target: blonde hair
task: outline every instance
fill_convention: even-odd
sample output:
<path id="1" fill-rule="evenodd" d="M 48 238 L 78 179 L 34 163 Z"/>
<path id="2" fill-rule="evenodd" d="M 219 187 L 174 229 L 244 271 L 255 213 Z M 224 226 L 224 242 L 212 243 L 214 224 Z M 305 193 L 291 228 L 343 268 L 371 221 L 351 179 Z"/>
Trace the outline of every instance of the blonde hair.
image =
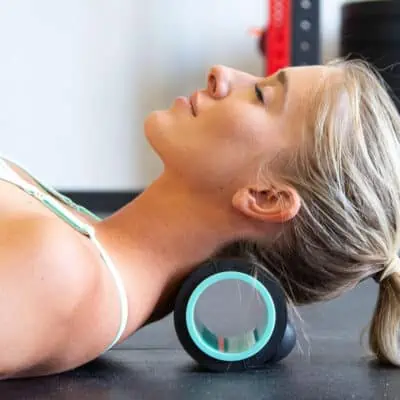
<path id="1" fill-rule="evenodd" d="M 334 60 L 327 65 L 340 71 L 340 79 L 325 79 L 310 100 L 302 134 L 303 140 L 299 150 L 290 156 L 282 157 L 287 161 L 284 168 L 279 169 L 278 177 L 296 189 L 302 199 L 302 206 L 297 216 L 284 226 L 282 234 L 270 245 L 245 241 L 229 246 L 221 251 L 221 255 L 238 255 L 251 258 L 263 270 L 277 279 L 285 291 L 291 304 L 298 305 L 332 299 L 353 288 L 363 280 L 383 272 L 397 255 L 400 245 L 400 116 L 387 87 L 378 73 L 363 60 Z M 379 360 L 400 366 L 400 357 L 398 345 L 400 320 L 400 277 L 398 268 L 379 282 L 379 293 L 369 332 L 369 346 Z"/>

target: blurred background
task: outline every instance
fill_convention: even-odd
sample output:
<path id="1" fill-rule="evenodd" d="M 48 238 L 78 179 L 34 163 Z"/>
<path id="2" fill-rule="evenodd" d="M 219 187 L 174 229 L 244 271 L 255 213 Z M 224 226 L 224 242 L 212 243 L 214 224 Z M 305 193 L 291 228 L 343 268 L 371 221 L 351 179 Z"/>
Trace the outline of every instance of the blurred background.
<path id="1" fill-rule="evenodd" d="M 249 27 L 265 27 L 269 17 L 267 1 L 216 0 L 145 0 L 0 0 L 0 152 L 23 165 L 43 180 L 60 190 L 68 192 L 92 207 L 114 207 L 128 200 L 130 195 L 146 187 L 160 172 L 162 166 L 145 141 L 142 128 L 145 116 L 154 109 L 169 107 L 175 96 L 190 93 L 197 88 L 204 87 L 207 69 L 214 64 L 223 64 L 262 76 L 264 68 L 263 58 L 258 49 L 257 39 L 248 34 Z M 343 0 L 321 1 L 320 18 L 321 62 L 337 56 L 339 51 L 340 11 Z"/>

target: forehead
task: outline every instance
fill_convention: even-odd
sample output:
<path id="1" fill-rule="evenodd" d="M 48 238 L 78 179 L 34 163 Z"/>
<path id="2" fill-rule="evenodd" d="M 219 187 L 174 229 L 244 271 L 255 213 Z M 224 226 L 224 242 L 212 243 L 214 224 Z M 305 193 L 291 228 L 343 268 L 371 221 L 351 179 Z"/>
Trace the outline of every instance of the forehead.
<path id="1" fill-rule="evenodd" d="M 306 78 L 317 78 L 322 79 L 334 71 L 338 69 L 332 66 L 318 65 L 313 65 L 311 66 L 294 66 L 283 68 L 284 71 L 289 75 Z"/>
<path id="2" fill-rule="evenodd" d="M 332 94 L 337 93 L 336 90 L 329 90 L 335 87 L 342 80 L 337 78 L 342 76 L 341 70 L 337 67 L 331 66 L 303 66 L 299 67 L 289 67 L 283 69 L 286 76 L 287 94 L 285 111 L 283 116 L 284 122 L 289 131 L 288 135 L 293 138 L 293 144 L 298 144 L 299 140 L 306 139 L 308 132 L 312 132 L 315 123 L 315 119 L 322 105 L 326 104 L 325 100 L 331 97 Z"/>
<path id="3" fill-rule="evenodd" d="M 339 82 L 342 75 L 341 71 L 338 67 L 330 66 L 308 66 L 290 67 L 282 69 L 285 73 L 287 82 L 287 88 L 288 102 L 296 109 L 301 109 L 310 105 L 311 99 L 316 99 L 320 93 L 325 91 L 330 86 Z"/>
<path id="4" fill-rule="evenodd" d="M 305 66 L 301 67 L 290 67 L 285 70 L 288 76 L 291 76 L 296 86 L 307 86 L 316 87 L 330 83 L 338 83 L 342 81 L 343 77 L 343 70 L 338 66 Z"/>
<path id="5" fill-rule="evenodd" d="M 337 74 L 338 69 L 330 66 L 302 66 L 300 67 L 292 67 L 284 68 L 283 70 L 289 82 L 289 85 L 297 92 L 309 90 L 314 88 L 315 89 L 319 87 L 323 84 L 330 80 L 333 76 Z"/>

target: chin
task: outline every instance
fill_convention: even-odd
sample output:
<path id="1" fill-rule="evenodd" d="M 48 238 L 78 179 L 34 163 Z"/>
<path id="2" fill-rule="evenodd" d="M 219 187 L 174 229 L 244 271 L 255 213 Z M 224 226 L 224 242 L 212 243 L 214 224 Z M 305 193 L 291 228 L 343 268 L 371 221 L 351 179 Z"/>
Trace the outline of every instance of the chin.
<path id="1" fill-rule="evenodd" d="M 161 134 L 162 128 L 162 119 L 160 115 L 163 112 L 157 111 L 153 111 L 155 112 L 152 112 L 145 118 L 144 123 L 144 133 L 148 141 L 152 141 L 154 137 L 155 137 Z"/>
<path id="2" fill-rule="evenodd" d="M 144 122 L 144 134 L 146 139 L 150 146 L 157 155 L 162 159 L 162 150 L 164 139 L 163 141 L 163 136 L 165 136 L 168 125 L 166 119 L 165 111 L 154 111 L 147 116 Z"/>

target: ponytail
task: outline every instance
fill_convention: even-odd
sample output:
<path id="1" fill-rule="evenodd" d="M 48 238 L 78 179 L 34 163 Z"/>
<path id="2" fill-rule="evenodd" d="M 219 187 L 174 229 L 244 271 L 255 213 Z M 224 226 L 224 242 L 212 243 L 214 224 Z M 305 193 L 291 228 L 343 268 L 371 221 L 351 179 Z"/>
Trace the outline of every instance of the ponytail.
<path id="1" fill-rule="evenodd" d="M 397 271 L 382 279 L 379 284 L 380 285 L 378 297 L 370 328 L 369 342 L 371 350 L 382 363 L 400 366 L 399 342 L 400 324 L 400 275 Z"/>

